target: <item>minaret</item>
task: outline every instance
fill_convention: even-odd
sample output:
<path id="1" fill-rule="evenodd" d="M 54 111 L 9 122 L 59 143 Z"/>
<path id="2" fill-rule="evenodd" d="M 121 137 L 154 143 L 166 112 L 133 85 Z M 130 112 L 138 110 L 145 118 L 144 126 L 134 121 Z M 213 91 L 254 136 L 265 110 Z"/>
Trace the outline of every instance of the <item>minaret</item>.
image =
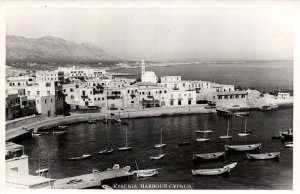
<path id="1" fill-rule="evenodd" d="M 142 71 L 142 75 L 144 75 L 145 71 L 145 64 L 143 59 L 142 61 L 141 67 Z"/>

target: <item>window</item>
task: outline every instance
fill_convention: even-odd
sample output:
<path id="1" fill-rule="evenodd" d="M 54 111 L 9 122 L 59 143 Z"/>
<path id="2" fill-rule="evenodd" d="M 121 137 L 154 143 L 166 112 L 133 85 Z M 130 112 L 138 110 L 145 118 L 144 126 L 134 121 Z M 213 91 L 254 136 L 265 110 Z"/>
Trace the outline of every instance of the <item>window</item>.
<path id="1" fill-rule="evenodd" d="M 179 100 L 178 103 L 178 105 L 181 105 L 181 100 Z"/>
<path id="2" fill-rule="evenodd" d="M 158 94 L 158 91 L 156 91 L 156 94 Z"/>
<path id="3" fill-rule="evenodd" d="M 18 81 L 18 86 L 20 86 L 20 83 Z"/>
<path id="4" fill-rule="evenodd" d="M 225 99 L 228 99 L 228 96 L 225 96 Z"/>
<path id="5" fill-rule="evenodd" d="M 134 101 L 131 101 L 132 104 L 134 104 Z"/>
<path id="6" fill-rule="evenodd" d="M 101 99 L 104 100 L 104 97 Z"/>
<path id="7" fill-rule="evenodd" d="M 218 99 L 222 99 L 222 96 L 218 96 Z"/>
<path id="8" fill-rule="evenodd" d="M 174 102 L 175 101 L 170 101 L 170 105 L 173 106 Z"/>
<path id="9" fill-rule="evenodd" d="M 97 98 L 94 98 L 94 101 L 97 101 Z"/>
<path id="10" fill-rule="evenodd" d="M 159 91 L 159 94 L 163 93 L 161 92 L 163 91 Z"/>
<path id="11" fill-rule="evenodd" d="M 143 95 L 146 93 L 142 92 Z"/>
<path id="12" fill-rule="evenodd" d="M 70 92 L 73 92 L 73 88 L 72 89 L 71 87 Z"/>
<path id="13" fill-rule="evenodd" d="M 53 100 L 51 97 L 51 102 L 52 104 Z"/>
<path id="14" fill-rule="evenodd" d="M 191 105 L 191 100 L 188 100 L 188 105 Z"/>
<path id="15" fill-rule="evenodd" d="M 230 95 L 230 99 L 233 99 L 233 95 Z"/>
<path id="16" fill-rule="evenodd" d="M 47 100 L 45 98 L 45 104 L 47 104 Z"/>
<path id="17" fill-rule="evenodd" d="M 234 97 L 238 99 L 239 97 L 239 95 L 237 95 Z"/>
<path id="18" fill-rule="evenodd" d="M 50 95 L 50 91 L 47 91 L 47 95 Z"/>
<path id="19" fill-rule="evenodd" d="M 130 93 L 130 90 L 126 91 L 129 93 Z"/>
<path id="20" fill-rule="evenodd" d="M 72 95 L 69 97 L 72 99 L 74 99 L 74 96 Z"/>
<path id="21" fill-rule="evenodd" d="M 39 100 L 37 100 L 37 104 L 39 104 Z"/>
<path id="22" fill-rule="evenodd" d="M 185 87 L 185 83 L 183 83 L 183 87 Z"/>
<path id="23" fill-rule="evenodd" d="M 94 92 L 90 91 L 90 95 L 91 94 Z"/>
<path id="24" fill-rule="evenodd" d="M 64 89 L 63 92 L 66 92 L 66 89 Z"/>
<path id="25" fill-rule="evenodd" d="M 29 96 L 30 95 L 30 91 L 27 91 L 27 95 Z"/>
<path id="26" fill-rule="evenodd" d="M 40 91 L 37 91 L 37 95 L 39 96 L 40 95 Z"/>
<path id="27" fill-rule="evenodd" d="M 164 92 L 165 93 L 167 93 L 166 89 Z"/>

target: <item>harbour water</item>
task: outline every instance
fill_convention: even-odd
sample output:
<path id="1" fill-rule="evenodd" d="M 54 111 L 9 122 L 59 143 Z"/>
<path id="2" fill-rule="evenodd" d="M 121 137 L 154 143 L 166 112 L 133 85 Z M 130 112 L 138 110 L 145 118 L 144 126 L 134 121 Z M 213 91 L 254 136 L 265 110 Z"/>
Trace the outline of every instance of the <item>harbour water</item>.
<path id="1" fill-rule="evenodd" d="M 243 62 L 232 62 L 234 63 L 226 62 L 214 62 L 192 63 L 189 64 L 157 67 L 146 67 L 146 70 L 150 71 L 154 71 L 158 76 L 173 75 L 181 75 L 184 80 L 196 80 L 213 81 L 219 83 L 232 84 L 236 86 L 240 86 L 246 88 L 252 87 L 261 90 L 265 90 L 270 91 L 274 90 L 289 91 L 293 90 L 293 61 L 245 61 Z M 111 71 L 117 72 L 128 73 L 140 75 L 142 69 L 138 68 L 133 69 L 115 69 Z"/>
<path id="2" fill-rule="evenodd" d="M 230 124 L 229 134 L 234 137 L 229 140 L 221 140 L 217 137 L 226 134 L 227 124 L 228 119 L 214 114 L 199 114 L 148 118 L 128 119 L 129 125 L 111 124 L 106 125 L 100 121 L 94 124 L 84 123 L 70 125 L 66 134 L 58 135 L 51 134 L 30 138 L 17 142 L 25 146 L 25 154 L 29 156 L 29 166 L 31 175 L 39 168 L 48 168 L 51 178 L 62 178 L 90 173 L 94 167 L 99 170 L 105 170 L 116 164 L 123 166 L 129 165 L 135 170 L 135 159 L 140 169 L 151 168 L 160 168 L 158 176 L 139 179 L 134 178 L 126 183 L 177 182 L 191 183 L 195 189 L 293 189 L 293 149 L 285 147 L 283 141 L 271 139 L 272 136 L 277 135 L 279 130 L 293 128 L 293 108 L 286 108 L 268 112 L 252 111 L 247 120 L 247 129 L 253 132 L 251 136 L 238 138 L 237 134 L 244 129 L 245 118 L 229 118 Z M 227 153 L 224 161 L 200 163 L 193 163 L 192 157 L 193 153 L 202 153 L 215 152 L 224 150 L 224 144 L 244 144 L 262 142 L 261 153 L 277 151 L 281 152 L 280 160 L 251 161 L 246 158 L 246 152 L 233 153 Z M 220 167 L 231 162 L 238 162 L 237 166 L 228 176 L 196 177 L 191 174 L 191 169 Z M 158 154 L 159 150 L 154 148 L 154 144 L 159 143 L 161 127 L 163 131 L 163 142 L 168 145 L 161 150 L 166 154 L 162 160 L 152 161 L 148 157 Z M 195 138 L 203 136 L 194 132 L 204 128 L 205 121 L 207 121 L 207 129 L 214 131 L 206 137 L 212 140 L 208 142 L 196 142 Z M 99 151 L 105 149 L 105 131 L 107 135 L 108 148 L 114 148 L 114 153 L 110 155 L 97 155 Z M 125 130 L 128 130 L 128 144 L 133 149 L 126 152 L 118 152 L 116 148 L 125 146 Z M 87 160 L 67 161 L 69 157 L 79 156 L 83 154 L 93 154 L 92 158 Z M 190 139 L 191 145 L 178 147 L 178 143 Z M 57 127 L 48 131 L 60 130 Z"/>

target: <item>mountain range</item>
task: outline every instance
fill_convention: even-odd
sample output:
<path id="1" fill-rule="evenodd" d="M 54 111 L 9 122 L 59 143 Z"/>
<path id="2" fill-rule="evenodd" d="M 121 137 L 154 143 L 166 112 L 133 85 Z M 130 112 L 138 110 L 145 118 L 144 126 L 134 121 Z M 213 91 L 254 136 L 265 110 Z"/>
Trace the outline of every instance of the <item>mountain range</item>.
<path id="1" fill-rule="evenodd" d="M 28 38 L 20 36 L 16 36 L 6 35 L 6 57 L 7 61 L 18 61 L 22 62 L 26 61 L 37 62 L 41 61 L 48 62 L 72 62 L 105 61 L 112 61 L 119 60 L 118 58 L 110 55 L 100 48 L 90 43 L 85 42 L 83 43 L 77 44 L 73 42 L 67 41 L 61 38 L 56 37 L 52 36 L 45 36 L 37 39 L 33 38 Z"/>

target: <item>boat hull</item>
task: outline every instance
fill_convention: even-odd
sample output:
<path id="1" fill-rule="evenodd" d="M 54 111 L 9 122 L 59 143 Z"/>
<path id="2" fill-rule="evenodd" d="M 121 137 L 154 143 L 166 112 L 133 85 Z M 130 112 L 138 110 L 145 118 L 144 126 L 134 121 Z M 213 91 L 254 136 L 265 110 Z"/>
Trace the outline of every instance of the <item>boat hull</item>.
<path id="1" fill-rule="evenodd" d="M 70 161 L 80 160 L 89 159 L 93 156 L 89 155 L 85 155 L 87 156 L 83 156 L 68 158 L 69 162 Z"/>
<path id="2" fill-rule="evenodd" d="M 157 156 L 151 156 L 150 159 L 153 160 L 157 160 L 162 159 L 165 155 L 166 154 L 161 154 Z"/>
<path id="3" fill-rule="evenodd" d="M 215 169 L 208 169 L 196 170 L 192 170 L 192 174 L 195 176 L 200 176 L 198 175 L 205 176 L 210 176 L 221 175 L 227 173 L 231 172 L 230 171 L 230 168 L 217 168 Z"/>
<path id="4" fill-rule="evenodd" d="M 193 154 L 193 160 L 213 160 L 220 159 L 225 157 L 225 152 L 215 152 L 215 153 L 199 154 Z"/>
<path id="5" fill-rule="evenodd" d="M 117 151 L 124 151 L 131 150 L 133 148 L 131 147 L 122 147 L 117 149 L 119 150 Z"/>
<path id="6" fill-rule="evenodd" d="M 271 152 L 273 153 L 269 153 L 255 154 L 247 154 L 247 158 L 250 159 L 261 160 L 274 159 L 278 159 L 280 156 L 280 152 Z"/>
<path id="7" fill-rule="evenodd" d="M 197 138 L 196 141 L 201 142 L 210 141 L 210 139 L 202 138 Z"/>
<path id="8" fill-rule="evenodd" d="M 112 154 L 113 153 L 113 149 L 109 149 L 111 150 L 103 150 L 98 152 L 98 154 L 103 155 L 108 154 Z"/>
<path id="9" fill-rule="evenodd" d="M 165 144 L 155 144 L 154 147 L 157 148 L 165 147 L 167 145 Z"/>
<path id="10" fill-rule="evenodd" d="M 253 144 L 245 145 L 227 145 L 223 146 L 225 147 L 225 150 L 240 151 L 248 151 L 259 150 L 261 147 L 261 143 L 257 144 Z"/>
<path id="11" fill-rule="evenodd" d="M 228 136 L 224 135 L 226 136 L 220 136 L 219 139 L 231 139 L 232 137 L 233 136 Z"/>

